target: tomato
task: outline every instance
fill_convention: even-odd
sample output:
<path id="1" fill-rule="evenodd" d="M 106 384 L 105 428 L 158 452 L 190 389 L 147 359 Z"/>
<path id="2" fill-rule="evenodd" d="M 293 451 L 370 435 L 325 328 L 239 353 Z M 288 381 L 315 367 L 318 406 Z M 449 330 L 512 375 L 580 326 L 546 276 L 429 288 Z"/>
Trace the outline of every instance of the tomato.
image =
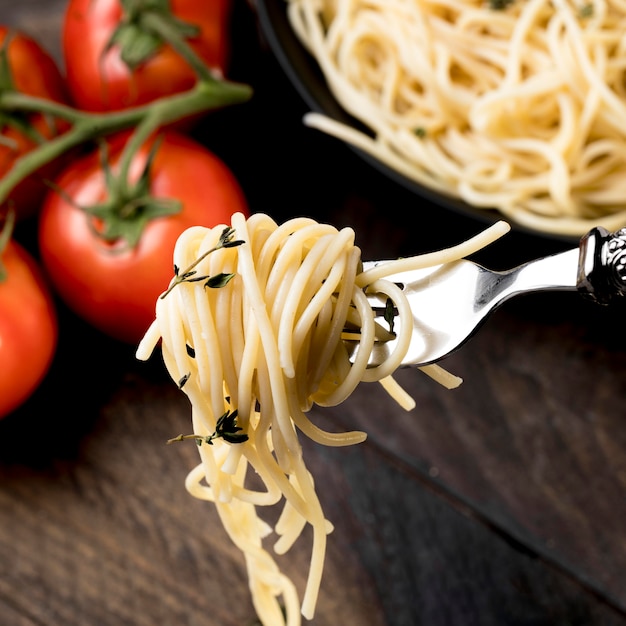
<path id="1" fill-rule="evenodd" d="M 196 75 L 187 62 L 169 45 L 161 45 L 157 52 L 133 71 L 121 59 L 119 46 L 115 45 L 106 50 L 110 40 L 124 14 L 122 4 L 125 0 L 69 0 L 63 23 L 62 42 L 68 85 L 75 104 L 84 110 L 99 111 L 118 110 L 149 102 L 162 96 L 181 92 L 191 88 L 196 83 Z M 199 28 L 199 34 L 186 40 L 199 57 L 210 67 L 225 73 L 230 50 L 227 29 L 232 0 L 170 0 L 169 5 L 175 17 Z"/>
<path id="2" fill-rule="evenodd" d="M 160 141 L 150 171 L 150 193 L 157 198 L 177 198 L 182 204 L 181 212 L 151 220 L 144 229 L 137 245 L 129 250 L 122 241 L 107 243 L 97 234 L 101 224 L 79 207 L 91 206 L 102 201 L 107 194 L 99 153 L 89 154 L 71 164 L 55 181 L 63 193 L 51 190 L 44 203 L 39 222 L 39 244 L 42 261 L 58 294 L 78 315 L 103 332 L 121 341 L 137 344 L 153 320 L 157 298 L 167 287 L 173 275 L 172 255 L 177 238 L 186 228 L 197 225 L 210 227 L 229 223 L 233 212 L 249 213 L 244 193 L 234 175 L 224 162 L 203 146 L 187 137 L 168 130 L 159 136 Z M 136 181 L 144 167 L 154 138 L 134 155 L 130 177 Z M 115 173 L 121 150 L 126 140 L 126 136 L 113 139 L 109 152 L 111 171 Z"/>
<path id="3" fill-rule="evenodd" d="M 25 94 L 64 103 L 69 102 L 64 80 L 54 60 L 42 47 L 38 42 L 24 34 L 0 26 L 0 46 L 7 45 L 10 79 L 15 90 Z M 19 219 L 35 214 L 47 188 L 43 183 L 43 179 L 52 177 L 58 168 L 58 162 L 47 165 L 35 174 L 20 182 L 12 191 L 9 197 Z M 36 146 L 36 142 L 10 124 L 2 120 L 0 124 L 0 179 L 10 170 L 15 160 Z M 34 114 L 24 120 L 38 133 L 47 140 L 68 126 L 64 123 L 52 121 L 42 115 Z"/>
<path id="4" fill-rule="evenodd" d="M 0 379 L 0 417 L 6 416 L 25 402 L 39 385 L 47 373 L 54 357 L 58 336 L 58 325 L 54 302 L 41 270 L 31 255 L 15 241 L 9 241 L 1 257 L 7 277 L 0 282 Z"/>

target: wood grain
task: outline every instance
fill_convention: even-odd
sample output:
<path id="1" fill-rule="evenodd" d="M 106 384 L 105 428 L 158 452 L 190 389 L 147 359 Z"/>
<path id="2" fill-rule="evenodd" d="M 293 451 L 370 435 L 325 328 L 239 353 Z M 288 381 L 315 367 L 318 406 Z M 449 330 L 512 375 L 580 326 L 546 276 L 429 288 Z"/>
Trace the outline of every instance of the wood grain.
<path id="1" fill-rule="evenodd" d="M 623 424 L 626 389 L 624 307 L 600 308 L 573 294 L 526 296 L 505 304 L 464 348 L 443 363 L 466 381 L 458 390 L 446 391 L 417 370 L 401 370 L 399 380 L 417 400 L 416 411 L 403 413 L 377 385 L 364 385 L 342 406 L 312 411 L 312 418 L 325 429 L 365 429 L 367 442 L 348 449 L 328 449 L 304 440 L 304 453 L 333 526 L 315 625 L 322 626 L 492 626 L 626 626 L 626 429 Z M 131 347 L 116 344 L 88 328 L 61 306 L 61 346 L 49 377 L 27 405 L 0 423 L 0 623 L 4 626 L 252 626 L 256 623 L 242 557 L 227 539 L 211 506 L 187 496 L 182 481 L 198 459 L 194 445 L 165 446 L 166 439 L 190 428 L 189 403 L 166 376 L 159 360 L 137 363 Z M 256 93 L 250 105 L 214 113 L 196 131 L 196 136 L 228 162 L 242 182 L 253 208 L 283 219 L 300 214 L 355 227 L 365 258 L 415 253 L 454 243 L 480 230 L 481 224 L 434 209 L 366 167 L 352 151 L 302 126 L 303 105 L 262 41 L 248 2 L 235 3 L 233 77 L 252 84 Z M 60 54 L 56 35 L 64 2 L 30 0 L 19 3 L 0 2 L 4 21 L 27 25 Z M 564 247 L 561 243 L 516 233 L 479 256 L 488 265 L 503 267 Z M 307 536 L 282 565 L 302 588 L 309 547 Z M 416 230 L 406 229 L 406 217 L 420 210 L 429 217 Z"/>

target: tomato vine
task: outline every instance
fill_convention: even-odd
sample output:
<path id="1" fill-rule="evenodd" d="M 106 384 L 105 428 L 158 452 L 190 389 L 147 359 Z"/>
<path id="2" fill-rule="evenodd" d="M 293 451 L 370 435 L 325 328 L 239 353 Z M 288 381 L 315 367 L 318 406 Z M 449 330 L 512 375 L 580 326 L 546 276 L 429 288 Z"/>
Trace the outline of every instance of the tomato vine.
<path id="1" fill-rule="evenodd" d="M 70 127 L 58 136 L 38 144 L 35 148 L 18 158 L 0 182 L 0 204 L 5 201 L 17 184 L 41 168 L 77 146 L 124 130 L 133 129 L 120 163 L 120 180 L 126 180 L 133 156 L 145 141 L 159 128 L 212 110 L 246 102 L 252 95 L 252 87 L 220 77 L 200 59 L 186 39 L 194 27 L 172 17 L 165 0 L 121 0 L 126 16 L 112 40 L 112 45 L 120 39 L 129 39 L 118 34 L 125 28 L 147 34 L 155 43 L 166 42 L 187 62 L 197 76 L 197 83 L 186 91 L 160 97 L 146 104 L 109 112 L 91 112 L 66 104 L 22 93 L 12 88 L 10 81 L 4 80 L 0 90 L 0 115 L 22 116 L 34 113 L 65 121 Z M 150 52 L 150 46 L 144 47 L 146 51 Z"/>
<path id="2" fill-rule="evenodd" d="M 0 231 L 0 284 L 6 280 L 7 276 L 7 272 L 4 264 L 2 258 L 3 253 L 7 247 L 12 235 L 15 221 L 15 216 L 14 212 L 10 210 L 7 214 L 3 225 Z"/>
<path id="3" fill-rule="evenodd" d="M 134 127 L 133 136 L 127 146 L 120 172 L 127 174 L 132 157 L 142 143 L 160 127 L 209 110 L 244 102 L 251 97 L 252 92 L 249 86 L 215 78 L 207 79 L 203 78 L 192 88 L 186 92 L 163 97 L 149 104 L 111 113 L 90 113 L 65 105 L 11 91 L 0 92 L 0 111 L 36 112 L 46 114 L 69 121 L 72 126 L 68 131 L 40 145 L 17 160 L 11 169 L 0 182 L 0 203 L 4 201 L 13 188 L 22 180 L 59 156 L 88 141 L 104 137 Z"/>

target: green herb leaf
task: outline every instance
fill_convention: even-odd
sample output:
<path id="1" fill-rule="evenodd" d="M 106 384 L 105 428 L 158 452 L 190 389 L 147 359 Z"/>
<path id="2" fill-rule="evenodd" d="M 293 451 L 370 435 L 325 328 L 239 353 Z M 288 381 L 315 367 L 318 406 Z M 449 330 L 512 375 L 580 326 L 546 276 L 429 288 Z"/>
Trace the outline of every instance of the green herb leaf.
<path id="1" fill-rule="evenodd" d="M 174 278 L 165 292 L 159 298 L 164 299 L 177 285 L 183 282 L 193 282 L 206 281 L 203 287 L 216 288 L 224 287 L 234 276 L 234 274 L 221 273 L 214 276 L 204 275 L 195 275 L 198 273 L 194 268 L 210 254 L 222 248 L 231 248 L 246 243 L 242 240 L 233 240 L 235 230 L 230 227 L 224 227 L 217 244 L 212 248 L 202 254 L 181 274 L 179 269 L 175 264 L 174 269 Z"/>
<path id="2" fill-rule="evenodd" d="M 221 438 L 230 443 L 242 443 L 248 440 L 248 435 L 241 432 L 243 429 L 237 426 L 236 422 L 238 415 L 238 410 L 231 411 L 233 412 L 227 411 L 217 420 L 215 432 L 210 439 Z"/>
<path id="3" fill-rule="evenodd" d="M 199 446 L 205 443 L 208 445 L 213 445 L 214 439 L 221 438 L 229 443 L 236 444 L 243 443 L 249 439 L 248 435 L 243 432 L 243 429 L 236 424 L 238 410 L 231 411 L 227 411 L 217 419 L 215 431 L 210 435 L 205 436 L 193 435 L 179 435 L 168 440 L 168 444 L 189 439 L 194 439 Z"/>
<path id="4" fill-rule="evenodd" d="M 395 317 L 395 306 L 393 301 L 391 298 L 387 298 L 385 305 L 384 318 L 387 323 L 388 323 L 389 327 L 389 332 L 393 334 L 394 333 Z"/>
<path id="5" fill-rule="evenodd" d="M 224 243 L 222 247 L 227 248 L 231 248 L 236 247 L 245 243 L 243 240 L 236 240 L 232 241 L 229 241 L 225 243 Z"/>
<path id="6" fill-rule="evenodd" d="M 212 288 L 221 288 L 230 282 L 235 275 L 234 273 L 221 273 L 214 276 L 209 277 L 205 284 L 205 287 Z"/>
<path id="7" fill-rule="evenodd" d="M 216 245 L 215 249 L 224 248 L 230 248 L 238 246 L 245 242 L 242 240 L 233 240 L 234 235 L 236 230 L 231 227 L 225 227 L 221 234 L 217 245 Z"/>

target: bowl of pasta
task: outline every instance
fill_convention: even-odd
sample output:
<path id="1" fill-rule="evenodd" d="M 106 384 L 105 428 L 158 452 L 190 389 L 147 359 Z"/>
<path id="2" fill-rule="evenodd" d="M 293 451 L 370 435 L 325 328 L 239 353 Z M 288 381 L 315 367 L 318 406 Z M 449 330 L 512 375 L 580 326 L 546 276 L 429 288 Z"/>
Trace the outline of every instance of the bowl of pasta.
<path id="1" fill-rule="evenodd" d="M 559 240 L 576 241 L 596 225 L 615 231 L 626 225 L 626 41 L 626 10 L 603 0 L 578 4 L 560 0 L 478 0 L 418 2 L 395 0 L 373 3 L 362 0 L 256 0 L 259 22 L 272 50 L 310 110 L 302 122 L 351 146 L 372 166 L 442 209 L 457 211 L 487 222 L 504 218 L 516 229 Z"/>

